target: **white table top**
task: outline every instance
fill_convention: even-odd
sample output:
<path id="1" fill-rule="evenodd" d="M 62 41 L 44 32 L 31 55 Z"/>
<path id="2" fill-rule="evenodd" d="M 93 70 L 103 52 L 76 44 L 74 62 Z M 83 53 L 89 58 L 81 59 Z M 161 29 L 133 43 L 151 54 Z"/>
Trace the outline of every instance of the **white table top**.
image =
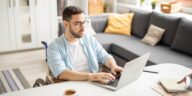
<path id="1" fill-rule="evenodd" d="M 95 85 L 89 82 L 85 81 L 71 81 L 60 83 L 50 85 L 41 87 L 26 89 L 18 91 L 3 94 L 0 96 L 63 96 L 64 91 L 67 89 L 74 89 L 77 91 L 78 95 L 79 96 L 162 96 L 151 88 L 151 87 L 158 82 L 159 78 L 159 75 L 154 73 L 150 73 L 144 72 L 143 73 L 140 77 L 140 78 L 133 82 L 129 84 L 123 88 L 116 91 L 112 91 L 108 89 L 103 88 Z M 183 70 L 192 71 L 184 67 L 175 65 L 173 64 L 162 64 L 158 65 L 155 65 L 154 68 L 156 70 L 161 70 L 158 68 L 174 71 Z M 177 67 L 172 67 L 175 66 Z M 151 68 L 153 69 L 152 66 Z"/>
<path id="2" fill-rule="evenodd" d="M 155 81 L 157 80 L 156 75 L 157 77 L 157 74 L 149 73 L 143 73 L 141 77 L 137 80 L 131 83 L 125 87 L 117 91 L 112 91 L 108 89 L 103 88 L 95 85 L 89 82 L 85 81 L 70 81 L 62 83 L 53 84 L 51 85 L 34 88 L 26 89 L 18 91 L 7 93 L 6 93 L 1 96 L 63 96 L 64 91 L 67 89 L 75 89 L 79 95 L 77 96 L 115 96 L 115 94 L 117 94 L 121 93 L 121 96 L 133 96 L 131 95 L 138 96 L 151 96 L 148 94 L 158 94 L 156 95 L 150 95 L 153 96 L 160 96 L 160 95 L 151 89 L 150 86 L 150 85 L 154 83 L 151 81 Z M 144 82 L 146 83 L 143 83 Z"/>

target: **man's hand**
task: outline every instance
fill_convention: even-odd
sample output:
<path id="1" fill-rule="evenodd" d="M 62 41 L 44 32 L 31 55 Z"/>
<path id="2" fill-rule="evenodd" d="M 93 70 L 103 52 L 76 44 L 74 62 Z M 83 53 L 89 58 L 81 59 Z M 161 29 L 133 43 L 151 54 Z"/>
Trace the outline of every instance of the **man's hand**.
<path id="1" fill-rule="evenodd" d="M 121 73 L 123 69 L 123 68 L 117 65 L 113 66 L 111 66 L 111 73 L 114 75 L 118 74 L 116 73 Z"/>
<path id="2" fill-rule="evenodd" d="M 115 79 L 115 77 L 110 73 L 106 73 L 103 72 L 99 73 L 90 73 L 89 79 L 90 81 L 94 81 L 106 84 L 110 81 L 116 80 Z"/>
<path id="3" fill-rule="evenodd" d="M 185 77 L 178 81 L 177 83 L 179 84 L 185 82 L 186 82 L 186 75 Z"/>
<path id="4" fill-rule="evenodd" d="M 191 73 L 187 75 L 179 81 L 177 83 L 179 84 L 185 82 L 186 84 L 186 78 L 188 77 L 192 78 L 192 73 Z"/>
<path id="5" fill-rule="evenodd" d="M 113 57 L 111 58 L 110 58 L 106 61 L 105 65 L 109 68 L 110 68 L 112 74 L 115 75 L 118 73 L 121 73 L 123 68 L 117 65 Z"/>

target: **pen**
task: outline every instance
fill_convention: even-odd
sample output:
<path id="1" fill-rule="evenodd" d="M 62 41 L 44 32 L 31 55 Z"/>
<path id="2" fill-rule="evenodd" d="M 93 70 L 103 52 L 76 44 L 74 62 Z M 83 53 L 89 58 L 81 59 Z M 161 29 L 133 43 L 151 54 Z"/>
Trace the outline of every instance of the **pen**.
<path id="1" fill-rule="evenodd" d="M 154 73 L 154 74 L 158 74 L 160 72 L 155 71 L 143 70 L 143 72 Z"/>

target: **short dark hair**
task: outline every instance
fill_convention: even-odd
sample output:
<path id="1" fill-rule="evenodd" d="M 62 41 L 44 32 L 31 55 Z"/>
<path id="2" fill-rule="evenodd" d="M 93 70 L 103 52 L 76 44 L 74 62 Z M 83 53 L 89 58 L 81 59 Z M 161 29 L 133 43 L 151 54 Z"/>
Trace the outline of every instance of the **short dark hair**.
<path id="1" fill-rule="evenodd" d="M 62 19 L 68 21 L 72 18 L 72 15 L 80 14 L 84 12 L 78 7 L 74 6 L 69 6 L 67 7 L 63 10 L 62 17 Z"/>

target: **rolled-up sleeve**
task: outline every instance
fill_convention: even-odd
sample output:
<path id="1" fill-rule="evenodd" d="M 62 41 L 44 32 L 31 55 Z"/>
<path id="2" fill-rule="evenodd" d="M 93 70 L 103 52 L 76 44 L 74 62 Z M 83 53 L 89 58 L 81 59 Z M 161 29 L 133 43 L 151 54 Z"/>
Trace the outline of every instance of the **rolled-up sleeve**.
<path id="1" fill-rule="evenodd" d="M 61 74 L 66 68 L 65 63 L 62 58 L 62 52 L 61 54 L 60 50 L 55 42 L 51 44 L 50 44 L 47 51 L 47 58 L 48 62 L 47 62 L 49 67 L 51 71 L 55 78 L 56 77 L 57 78 L 59 74 Z"/>
<path id="2" fill-rule="evenodd" d="M 106 64 L 104 63 L 108 60 L 107 59 L 112 57 L 109 53 L 108 55 L 108 51 L 107 53 L 106 51 L 102 46 L 96 39 L 97 38 L 93 37 L 92 38 L 93 43 L 92 43 L 96 52 L 98 60 L 98 62 L 102 63 L 100 64 Z"/>

